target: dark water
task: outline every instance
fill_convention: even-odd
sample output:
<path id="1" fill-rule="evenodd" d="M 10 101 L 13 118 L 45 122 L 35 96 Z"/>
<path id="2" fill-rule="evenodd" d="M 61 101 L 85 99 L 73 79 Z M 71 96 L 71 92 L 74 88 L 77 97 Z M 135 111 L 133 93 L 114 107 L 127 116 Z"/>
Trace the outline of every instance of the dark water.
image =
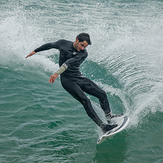
<path id="1" fill-rule="evenodd" d="M 163 67 L 162 63 L 163 59 L 163 1 L 104 1 L 92 0 L 88 1 L 58 0 L 42 0 L 38 1 L 34 0 L 27 1 L 19 0 L 1 0 L 0 5 L 0 88 L 0 162 L 5 163 L 9 162 L 16 163 L 46 162 L 65 163 L 133 163 L 141 162 L 144 163 L 163 163 L 163 99 Z M 76 36 L 79 32 L 87 32 L 90 34 L 93 44 L 87 47 L 89 56 L 85 62 L 81 65 L 81 70 L 84 75 L 91 79 L 107 92 L 108 97 L 113 113 L 119 113 L 124 112 L 129 115 L 131 120 L 129 125 L 126 130 L 116 135 L 101 145 L 95 143 L 102 132 L 86 114 L 82 106 L 63 89 L 58 78 L 52 86 L 48 82 L 49 77 L 58 69 L 58 51 L 56 50 L 41 52 L 27 59 L 24 58 L 36 48 L 44 43 L 56 41 L 61 38 L 68 39 L 74 41 Z M 96 98 L 89 96 L 95 109 L 103 120 L 104 116 L 100 108 Z"/>

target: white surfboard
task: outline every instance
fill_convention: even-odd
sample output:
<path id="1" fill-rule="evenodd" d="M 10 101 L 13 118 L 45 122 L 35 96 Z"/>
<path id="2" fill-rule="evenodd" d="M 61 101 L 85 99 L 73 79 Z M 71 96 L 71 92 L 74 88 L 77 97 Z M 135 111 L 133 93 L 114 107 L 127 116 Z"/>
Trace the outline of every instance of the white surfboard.
<path id="1" fill-rule="evenodd" d="M 97 140 L 97 144 L 101 144 L 103 142 L 111 136 L 118 133 L 123 130 L 125 129 L 129 122 L 129 117 L 125 115 L 122 116 L 113 118 L 112 117 L 112 122 L 118 125 L 118 126 L 109 131 L 104 134 Z"/>

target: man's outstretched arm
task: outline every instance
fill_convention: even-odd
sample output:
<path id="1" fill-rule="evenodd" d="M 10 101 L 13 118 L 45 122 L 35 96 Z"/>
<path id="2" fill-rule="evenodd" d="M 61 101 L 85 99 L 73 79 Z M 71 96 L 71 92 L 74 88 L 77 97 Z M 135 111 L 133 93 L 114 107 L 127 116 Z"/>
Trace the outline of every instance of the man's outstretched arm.
<path id="1" fill-rule="evenodd" d="M 27 56 L 25 57 L 27 58 L 33 55 L 38 52 L 48 50 L 54 48 L 58 49 L 59 47 L 58 48 L 58 43 L 56 42 L 52 42 L 54 43 L 48 43 L 44 44 L 38 48 L 33 51 Z"/>

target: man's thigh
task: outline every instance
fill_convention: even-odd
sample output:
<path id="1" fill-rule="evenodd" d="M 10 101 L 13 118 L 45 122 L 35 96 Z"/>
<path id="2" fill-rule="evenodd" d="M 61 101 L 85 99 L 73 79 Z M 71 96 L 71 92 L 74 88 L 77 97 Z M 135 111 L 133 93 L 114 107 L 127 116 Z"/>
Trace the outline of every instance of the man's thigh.
<path id="1" fill-rule="evenodd" d="M 83 91 L 77 83 L 70 80 L 66 80 L 65 82 L 62 82 L 62 85 L 64 89 L 76 99 L 81 102 L 85 99 L 87 99 L 87 97 Z"/>
<path id="2" fill-rule="evenodd" d="M 86 77 L 80 85 L 81 89 L 85 92 L 89 94 L 99 98 L 99 97 L 105 93 L 99 86 L 89 79 L 87 78 Z"/>

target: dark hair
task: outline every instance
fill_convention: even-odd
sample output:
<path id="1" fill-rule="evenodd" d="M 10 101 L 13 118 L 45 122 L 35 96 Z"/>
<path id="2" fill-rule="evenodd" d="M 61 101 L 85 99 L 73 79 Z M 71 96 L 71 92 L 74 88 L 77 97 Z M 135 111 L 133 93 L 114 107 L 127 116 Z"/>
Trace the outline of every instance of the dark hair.
<path id="1" fill-rule="evenodd" d="M 81 33 L 75 38 L 79 40 L 79 42 L 81 42 L 86 41 L 90 46 L 91 44 L 90 38 L 89 34 L 85 33 Z"/>

